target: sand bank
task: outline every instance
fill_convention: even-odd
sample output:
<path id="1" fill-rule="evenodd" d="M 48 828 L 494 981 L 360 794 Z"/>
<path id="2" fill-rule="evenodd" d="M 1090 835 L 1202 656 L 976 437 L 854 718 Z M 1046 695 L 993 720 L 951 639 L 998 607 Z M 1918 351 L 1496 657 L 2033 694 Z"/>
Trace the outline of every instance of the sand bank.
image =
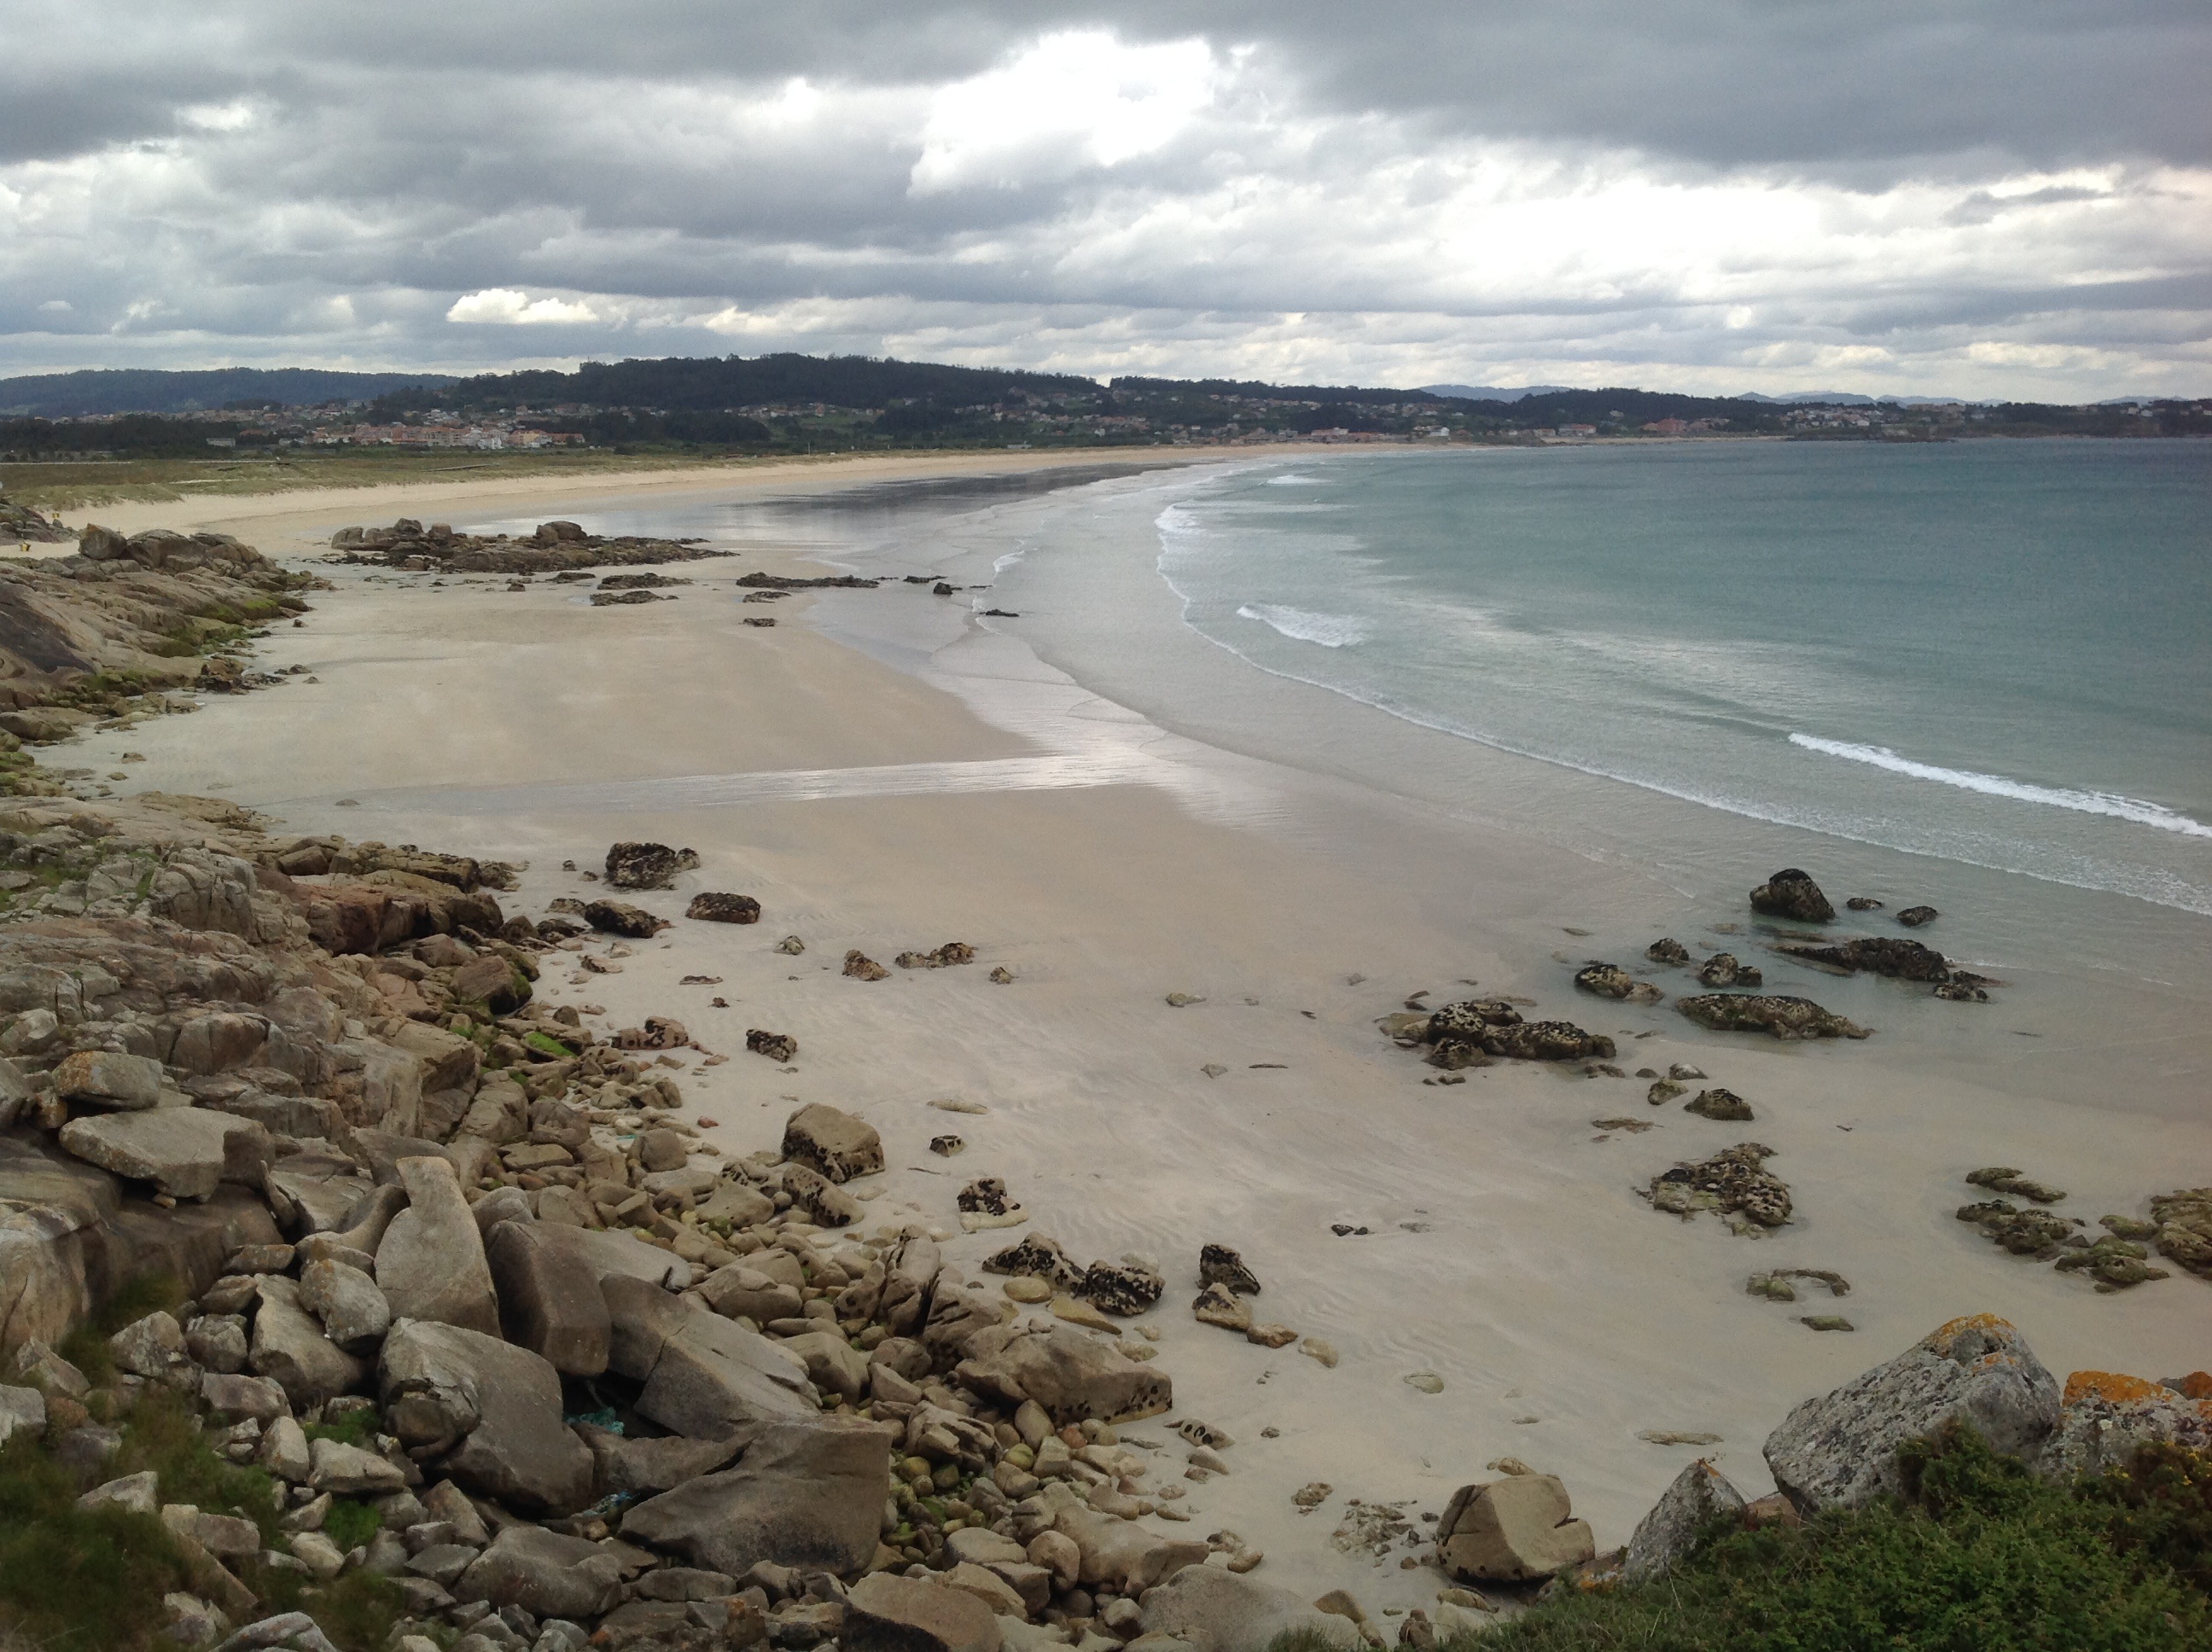
<path id="1" fill-rule="evenodd" d="M 1166 1272 L 1170 1294 L 1151 1316 L 1178 1411 L 1127 1432 L 1172 1447 L 1172 1422 L 1197 1416 L 1235 1436 L 1231 1476 L 1188 1489 L 1193 1534 L 1232 1528 L 1270 1555 L 1261 1576 L 1308 1593 L 1347 1586 L 1370 1610 L 1431 1602 L 1441 1578 L 1335 1543 L 1348 1497 L 1431 1511 L 1504 1455 L 1561 1474 L 1609 1547 L 1700 1449 L 1750 1491 L 1769 1489 L 1757 1447 L 1791 1405 L 1889 1357 L 1953 1315 L 1990 1310 L 2016 1321 L 2048 1364 L 2167 1375 L 2203 1365 L 2212 1291 L 2186 1275 L 2117 1297 L 1996 1250 L 1953 1218 L 1968 1167 L 2012 1163 L 2071 1187 L 2069 1212 L 2129 1212 L 2212 1160 L 2206 1124 L 2087 1115 L 2003 1075 L 1986 1084 L 1916 1072 L 1912 1048 L 1883 1041 L 1789 1048 L 1703 1033 L 1673 1013 L 1576 995 L 1548 953 L 1501 937 L 1573 931 L 1673 897 L 1639 873 L 1198 746 L 1084 693 L 1006 637 L 984 639 L 989 668 L 1027 716 L 982 721 L 956 697 L 814 632 L 804 596 L 777 604 L 775 629 L 743 627 L 729 564 L 704 562 L 676 602 L 592 610 L 569 588 L 462 580 L 407 589 L 344 568 L 305 623 L 264 644 L 266 660 L 317 677 L 85 743 L 100 768 L 131 747 L 131 787 L 217 794 L 265 810 L 292 826 L 530 861 L 515 908 L 538 916 L 618 839 L 651 838 L 696 849 L 701 869 L 644 903 L 675 917 L 696 888 L 754 894 L 767 914 L 755 929 L 682 923 L 603 976 L 546 972 L 549 997 L 606 1006 L 611 1025 L 672 1011 L 728 1063 L 686 1075 L 690 1106 L 733 1152 L 773 1145 L 794 1102 L 823 1100 L 863 1113 L 884 1134 L 890 1170 L 867 1190 L 870 1223 L 929 1222 L 967 1272 L 1023 1231 L 960 1235 L 953 1193 L 971 1175 L 996 1175 L 1078 1260 L 1142 1254 Z M 1690 1062 L 1754 1103 L 1756 1123 L 1724 1126 L 1645 1103 L 1646 1082 L 1501 1065 L 1449 1087 L 1374 1025 L 1413 992 L 1464 997 L 1470 980 L 1617 1038 L 1625 1071 Z M 1746 1139 L 1765 1142 L 1797 1196 L 1797 1221 L 1762 1240 L 1656 1213 L 1635 1191 L 1661 1169 Z M 1197 1248 L 1233 1245 L 1263 1281 L 1257 1312 L 1334 1345 L 1335 1367 L 1192 1321 Z M 416 505 L 292 498 L 223 502 L 206 519 L 282 553 L 318 530 Z M 836 969 L 848 947 L 881 959 L 958 938 L 978 949 L 975 964 L 861 983 Z M 1841 1272 L 1850 1297 L 1782 1305 L 1745 1295 L 1749 1272 L 1793 1266 Z M 444 495 L 441 510 L 559 513 L 575 495 L 511 493 Z M 796 1072 L 743 1052 L 750 1026 L 797 1036 Z M 1357 862 L 1300 845 L 1320 822 L 1369 846 Z M 1431 872 L 1440 853 L 1476 871 L 1441 902 Z M 1856 1333 L 1816 1333 L 1798 1315 L 1844 1313 Z M 1717 1436 L 1706 1448 L 1647 1443 L 1644 1430 Z M 927 605 L 927 589 L 896 586 L 866 601 Z M 1334 1493 L 1310 1515 L 1291 1496 L 1318 1480 Z M 948 1160 L 926 1145 L 950 1129 L 968 1145 Z"/>

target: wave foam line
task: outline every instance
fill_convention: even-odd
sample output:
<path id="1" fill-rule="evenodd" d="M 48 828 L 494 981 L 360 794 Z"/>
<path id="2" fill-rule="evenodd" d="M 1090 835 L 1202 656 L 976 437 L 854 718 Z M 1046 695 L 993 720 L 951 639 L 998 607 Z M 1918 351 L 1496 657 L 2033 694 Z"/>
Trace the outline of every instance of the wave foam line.
<path id="1" fill-rule="evenodd" d="M 2115 794 L 2039 786 L 2001 776 L 1949 769 L 1903 757 L 1889 748 L 1847 743 L 1793 732 L 1789 741 L 1800 747 L 1901 774 L 1991 796 L 2121 819 L 2189 836 L 2212 837 L 2212 827 L 2156 804 Z"/>
<path id="2" fill-rule="evenodd" d="M 1362 641 L 1368 636 L 1368 626 L 1358 617 L 1314 612 L 1283 605 L 1247 603 L 1236 610 L 1238 616 L 1266 624 L 1285 637 L 1334 649 Z"/>

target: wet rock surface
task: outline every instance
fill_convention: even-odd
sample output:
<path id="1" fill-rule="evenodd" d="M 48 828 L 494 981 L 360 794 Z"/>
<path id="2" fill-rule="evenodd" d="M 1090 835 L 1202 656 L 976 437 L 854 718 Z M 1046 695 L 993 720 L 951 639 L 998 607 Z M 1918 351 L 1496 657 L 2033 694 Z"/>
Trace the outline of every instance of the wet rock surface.
<path id="1" fill-rule="evenodd" d="M 1811 875 L 1801 869 L 1788 868 L 1777 872 L 1749 894 L 1750 903 L 1755 912 L 1801 922 L 1825 923 L 1835 918 L 1834 908 Z"/>
<path id="2" fill-rule="evenodd" d="M 1675 1007 L 1682 1015 L 1713 1030 L 1761 1032 L 1786 1042 L 1818 1038 L 1866 1038 L 1869 1030 L 1828 1011 L 1810 999 L 1784 995 L 1716 993 L 1677 999 Z"/>

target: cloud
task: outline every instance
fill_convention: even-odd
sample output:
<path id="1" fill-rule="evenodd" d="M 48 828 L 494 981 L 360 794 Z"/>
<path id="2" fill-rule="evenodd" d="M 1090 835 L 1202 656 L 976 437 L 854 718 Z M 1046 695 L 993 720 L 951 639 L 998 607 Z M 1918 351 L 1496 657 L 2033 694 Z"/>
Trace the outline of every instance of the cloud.
<path id="1" fill-rule="evenodd" d="M 1854 388 L 2073 398 L 2212 387 L 2212 128 L 2198 118 L 2212 15 L 2180 0 L 2098 9 L 2053 0 L 1865 1 L 1846 9 L 1699 0 L 1644 9 L 1564 0 L 1540 9 L 1380 8 L 1353 15 L 1314 0 L 975 0 L 896 9 L 848 0 L 798 9 L 720 0 L 666 0 L 612 24 L 586 0 L 548 0 L 520 32 L 477 8 L 398 0 L 371 15 L 253 0 L 190 12 L 145 0 L 86 0 L 61 12 L 0 0 L 0 369 L 303 360 L 467 368 L 507 364 L 518 347 L 575 356 L 833 349 L 1070 369 L 1416 382 L 1577 380 L 1719 390 L 1805 388 L 1804 374 L 1848 371 Z"/>
<path id="2" fill-rule="evenodd" d="M 532 299 L 525 291 L 496 288 L 468 294 L 457 300 L 446 312 L 446 319 L 453 323 L 502 325 L 584 324 L 600 319 L 588 303 L 551 297 Z"/>

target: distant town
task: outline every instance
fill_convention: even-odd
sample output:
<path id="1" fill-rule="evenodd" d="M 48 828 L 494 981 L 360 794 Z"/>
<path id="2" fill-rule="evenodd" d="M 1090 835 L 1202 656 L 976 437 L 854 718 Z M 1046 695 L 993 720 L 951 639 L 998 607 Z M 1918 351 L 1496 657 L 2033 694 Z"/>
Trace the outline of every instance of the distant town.
<path id="1" fill-rule="evenodd" d="M 1112 381 L 869 359 L 784 356 L 586 364 L 574 374 L 529 371 L 466 379 L 364 374 L 378 394 L 329 395 L 354 375 L 332 373 L 79 374 L 0 381 L 0 460 L 19 463 L 92 462 L 120 459 L 245 459 L 286 451 L 461 450 L 484 452 L 593 452 L 750 454 L 945 448 L 1241 446 L 1279 443 L 1440 445 L 1744 438 L 1902 441 L 2021 435 L 2196 436 L 2212 434 L 2212 400 L 2138 400 L 2085 405 L 1703 398 L 1624 388 L 1443 393 L 1466 386 L 1407 390 L 1127 378 Z M 309 404 L 279 394 L 231 396 L 218 404 L 179 404 L 260 380 L 311 382 L 325 397 Z"/>

